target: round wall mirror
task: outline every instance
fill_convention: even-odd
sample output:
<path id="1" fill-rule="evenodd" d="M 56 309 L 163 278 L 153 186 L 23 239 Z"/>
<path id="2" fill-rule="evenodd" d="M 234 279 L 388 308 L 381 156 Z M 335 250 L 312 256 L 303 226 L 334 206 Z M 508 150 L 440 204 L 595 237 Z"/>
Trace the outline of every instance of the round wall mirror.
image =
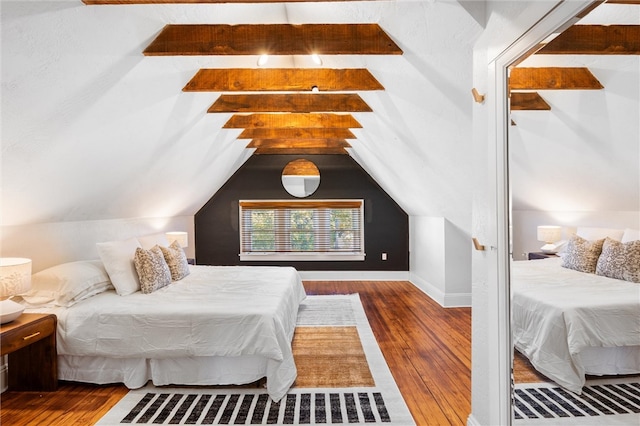
<path id="1" fill-rule="evenodd" d="M 297 159 L 288 163 L 283 169 L 281 178 L 283 186 L 287 192 L 293 196 L 301 198 L 312 195 L 317 189 L 320 183 L 320 172 L 316 165 L 311 161 L 304 159 Z"/>

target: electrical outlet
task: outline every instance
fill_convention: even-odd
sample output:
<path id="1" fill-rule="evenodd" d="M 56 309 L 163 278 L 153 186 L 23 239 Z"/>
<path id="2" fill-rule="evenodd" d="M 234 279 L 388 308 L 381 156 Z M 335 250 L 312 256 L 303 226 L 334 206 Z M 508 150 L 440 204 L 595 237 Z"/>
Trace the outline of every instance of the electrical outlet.
<path id="1" fill-rule="evenodd" d="M 385 252 L 383 252 L 381 257 L 383 261 L 386 261 L 387 259 L 387 253 Z"/>

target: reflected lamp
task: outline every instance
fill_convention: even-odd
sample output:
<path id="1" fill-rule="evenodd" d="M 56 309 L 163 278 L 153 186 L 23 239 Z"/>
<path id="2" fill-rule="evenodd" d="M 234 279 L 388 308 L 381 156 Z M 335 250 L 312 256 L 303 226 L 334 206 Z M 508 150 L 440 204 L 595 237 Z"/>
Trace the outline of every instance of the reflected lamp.
<path id="1" fill-rule="evenodd" d="M 555 254 L 557 251 L 557 247 L 555 243 L 561 240 L 562 234 L 562 228 L 559 226 L 537 226 L 537 240 L 547 243 L 541 247 L 541 252 L 549 254 Z"/>
<path id="2" fill-rule="evenodd" d="M 24 306 L 11 300 L 11 297 L 25 293 L 31 289 L 31 280 L 32 260 L 24 258 L 0 258 L 0 324 L 4 324 L 12 321 L 18 318 L 24 310 Z"/>

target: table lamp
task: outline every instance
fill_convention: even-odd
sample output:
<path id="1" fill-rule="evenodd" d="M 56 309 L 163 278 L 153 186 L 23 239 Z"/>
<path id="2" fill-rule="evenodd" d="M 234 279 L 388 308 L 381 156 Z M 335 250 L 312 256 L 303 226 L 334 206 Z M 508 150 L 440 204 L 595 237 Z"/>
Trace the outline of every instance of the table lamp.
<path id="1" fill-rule="evenodd" d="M 560 241 L 562 234 L 562 228 L 559 226 L 537 226 L 537 240 L 547 243 L 541 247 L 541 252 L 549 254 L 555 254 L 557 251 L 556 242 Z"/>
<path id="2" fill-rule="evenodd" d="M 31 275 L 32 263 L 30 259 L 22 258 L 0 258 L 0 324 L 4 324 L 12 321 L 18 318 L 24 310 L 24 306 L 9 299 L 12 297 L 27 292 L 31 286 Z"/>

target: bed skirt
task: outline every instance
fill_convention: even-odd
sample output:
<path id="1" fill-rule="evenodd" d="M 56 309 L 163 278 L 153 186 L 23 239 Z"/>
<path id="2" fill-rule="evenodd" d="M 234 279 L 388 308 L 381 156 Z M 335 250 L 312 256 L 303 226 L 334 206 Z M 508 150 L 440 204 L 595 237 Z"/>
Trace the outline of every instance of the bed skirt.
<path id="1" fill-rule="evenodd" d="M 274 401 L 280 400 L 295 381 L 296 373 L 295 367 L 283 370 L 281 364 L 260 356 L 170 358 L 166 359 L 116 358 L 58 355 L 58 372 L 60 380 L 99 384 L 122 383 L 130 389 L 135 389 L 145 386 L 149 380 L 156 386 L 173 385 L 195 385 L 199 386 L 224 385 L 240 385 L 252 383 L 267 377 L 267 391 Z"/>

